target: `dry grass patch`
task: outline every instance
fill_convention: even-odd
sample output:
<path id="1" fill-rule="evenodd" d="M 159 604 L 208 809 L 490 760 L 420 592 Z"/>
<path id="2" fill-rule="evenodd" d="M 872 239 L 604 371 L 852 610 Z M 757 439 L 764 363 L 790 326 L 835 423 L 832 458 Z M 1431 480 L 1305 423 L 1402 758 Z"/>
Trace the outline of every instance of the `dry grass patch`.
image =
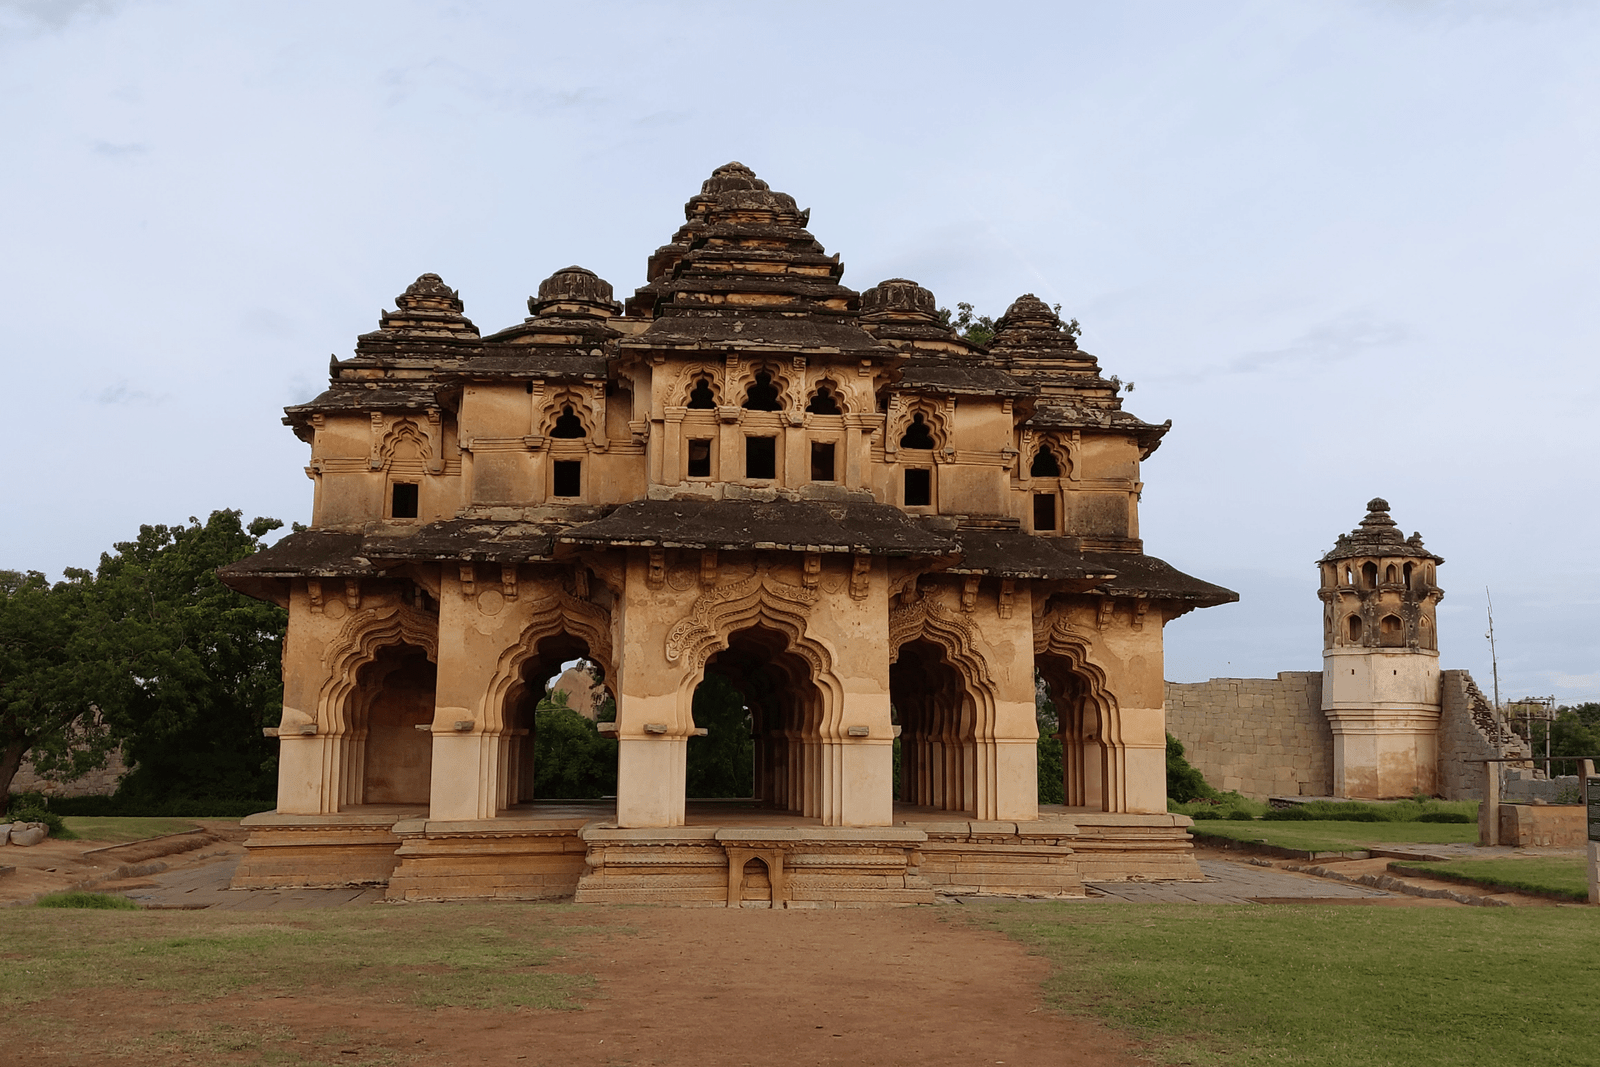
<path id="1" fill-rule="evenodd" d="M 0 1007 L 15 1010 L 66 996 L 91 997 L 95 988 L 135 989 L 176 1002 L 201 1002 L 239 993 L 255 995 L 341 993 L 426 1006 L 571 1008 L 574 996 L 589 985 L 588 978 L 549 970 L 573 929 L 554 924 L 549 906 L 373 907 L 285 913 L 265 919 L 260 913 L 201 911 L 100 912 L 17 909 L 6 914 L 6 951 L 0 959 Z"/>

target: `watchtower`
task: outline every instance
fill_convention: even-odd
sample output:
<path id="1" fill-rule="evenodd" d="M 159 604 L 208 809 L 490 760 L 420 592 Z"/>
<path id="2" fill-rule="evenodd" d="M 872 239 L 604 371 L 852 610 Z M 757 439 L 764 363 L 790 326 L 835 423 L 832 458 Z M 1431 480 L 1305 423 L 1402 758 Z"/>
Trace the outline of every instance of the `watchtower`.
<path id="1" fill-rule="evenodd" d="M 1389 503 L 1377 497 L 1368 503 L 1368 513 L 1353 532 L 1339 535 L 1335 547 L 1320 560 L 1321 581 L 1319 595 L 1324 605 L 1324 671 L 1322 708 L 1333 730 L 1333 794 L 1351 797 L 1393 797 L 1436 792 L 1441 694 L 1435 607 L 1444 594 L 1437 584 L 1436 568 L 1443 560 L 1425 549 L 1419 533 L 1405 539 L 1389 514 Z"/>

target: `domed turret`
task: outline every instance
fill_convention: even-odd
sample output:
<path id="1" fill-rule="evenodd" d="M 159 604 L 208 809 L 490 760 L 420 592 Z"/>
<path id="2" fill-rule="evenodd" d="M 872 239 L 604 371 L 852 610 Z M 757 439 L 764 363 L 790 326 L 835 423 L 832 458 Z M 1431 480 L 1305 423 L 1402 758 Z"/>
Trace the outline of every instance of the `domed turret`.
<path id="1" fill-rule="evenodd" d="M 1438 782 L 1438 725 L 1440 701 L 1436 607 L 1444 592 L 1436 585 L 1436 567 L 1444 561 L 1423 547 L 1420 533 L 1405 538 L 1390 515 L 1388 501 L 1374 497 L 1356 530 L 1338 537 L 1335 547 L 1319 560 L 1321 579 L 1319 596 L 1324 605 L 1324 650 L 1323 707 L 1334 736 L 1334 793 L 1339 796 L 1390 797 L 1434 793 Z"/>
<path id="2" fill-rule="evenodd" d="M 528 299 L 529 313 L 536 317 L 560 316 L 565 317 L 608 317 L 620 313 L 621 305 L 613 299 L 613 287 L 594 272 L 578 266 L 570 266 L 558 271 L 540 283 L 537 295 Z"/>

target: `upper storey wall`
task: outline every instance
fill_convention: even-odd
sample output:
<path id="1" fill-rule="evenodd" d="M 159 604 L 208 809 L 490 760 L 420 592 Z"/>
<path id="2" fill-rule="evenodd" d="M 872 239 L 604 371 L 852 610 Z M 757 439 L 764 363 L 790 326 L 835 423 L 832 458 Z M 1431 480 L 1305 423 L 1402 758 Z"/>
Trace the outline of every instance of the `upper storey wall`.
<path id="1" fill-rule="evenodd" d="M 1116 390 L 1052 309 L 1028 295 L 1007 309 L 987 350 L 956 334 L 926 288 L 894 278 L 859 294 L 840 283 L 844 267 L 805 230 L 810 214 L 736 163 L 719 169 L 685 208 L 685 225 L 650 258 L 648 281 L 621 310 L 608 283 L 580 267 L 566 267 L 541 283 L 524 322 L 484 338 L 464 315 L 459 295 L 429 274 L 403 292 L 376 331 L 360 338 L 355 358 L 336 364 L 332 388 L 309 404 L 289 409 L 290 421 L 313 446 L 317 525 L 342 526 L 382 520 L 420 523 L 456 517 L 562 519 L 564 506 L 605 507 L 651 497 L 745 498 L 771 496 L 871 499 L 919 514 L 995 518 L 1040 535 L 1075 534 L 1115 547 L 1138 537 L 1139 464 L 1166 431 L 1123 412 Z"/>

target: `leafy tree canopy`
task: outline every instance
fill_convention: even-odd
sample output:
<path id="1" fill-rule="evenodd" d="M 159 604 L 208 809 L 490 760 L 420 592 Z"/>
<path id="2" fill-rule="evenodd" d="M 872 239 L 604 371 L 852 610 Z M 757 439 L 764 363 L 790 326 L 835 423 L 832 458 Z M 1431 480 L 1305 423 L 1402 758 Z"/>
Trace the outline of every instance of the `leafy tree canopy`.
<path id="1" fill-rule="evenodd" d="M 25 753 L 39 770 L 69 777 L 103 764 L 106 754 L 119 743 L 134 767 L 118 794 L 150 803 L 179 798 L 271 798 L 276 788 L 276 754 L 261 733 L 281 716 L 281 647 L 286 618 L 281 608 L 231 592 L 216 579 L 216 569 L 260 550 L 263 537 L 282 523 L 259 517 L 245 526 L 238 511 L 220 510 L 184 526 L 142 526 L 136 538 L 103 555 L 95 573 L 71 569 L 63 582 L 50 586 L 40 575 L 5 572 L 0 588 L 0 795 L 4 795 Z"/>

